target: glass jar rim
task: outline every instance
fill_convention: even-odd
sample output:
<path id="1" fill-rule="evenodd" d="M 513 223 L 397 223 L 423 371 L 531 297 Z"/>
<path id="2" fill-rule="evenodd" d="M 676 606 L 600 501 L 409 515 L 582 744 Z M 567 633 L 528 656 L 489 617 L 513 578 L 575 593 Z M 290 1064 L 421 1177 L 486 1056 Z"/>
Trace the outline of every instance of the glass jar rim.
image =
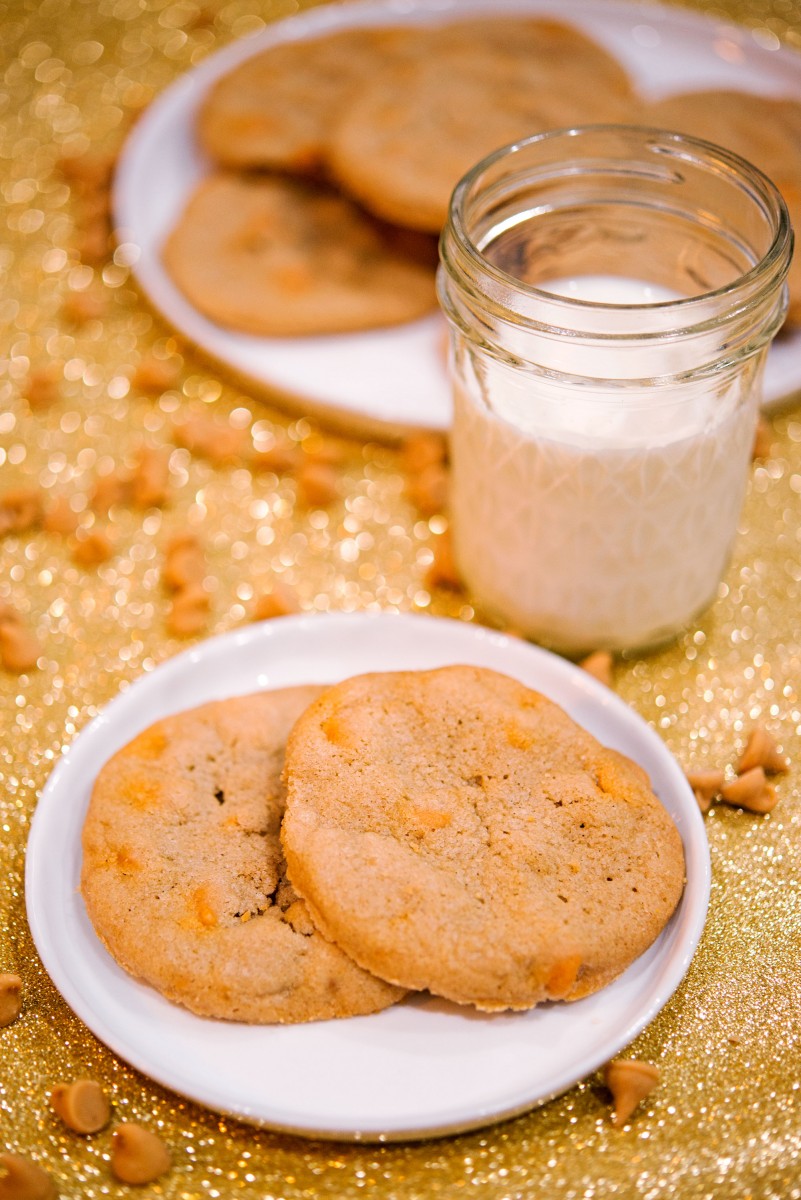
<path id="1" fill-rule="evenodd" d="M 607 123 L 567 127 L 538 133 L 496 149 L 475 164 L 458 182 L 452 193 L 448 219 L 442 237 L 443 246 L 448 235 L 452 235 L 460 252 L 487 277 L 500 286 L 553 308 L 554 314 L 570 312 L 641 311 L 670 315 L 672 326 L 692 327 L 707 322 L 693 320 L 693 316 L 714 301 L 731 307 L 755 289 L 762 279 L 767 287 L 773 282 L 780 283 L 788 268 L 793 246 L 793 231 L 787 206 L 778 188 L 762 170 L 738 154 L 707 140 L 656 127 Z M 511 161 L 530 146 L 560 139 L 576 139 L 612 133 L 638 137 L 644 146 L 653 149 L 657 139 L 664 153 L 679 159 L 692 155 L 697 163 L 699 156 L 723 167 L 732 178 L 737 178 L 751 188 L 772 218 L 775 232 L 770 246 L 754 266 L 718 288 L 672 299 L 630 304 L 592 300 L 555 293 L 523 281 L 508 273 L 488 259 L 468 232 L 464 218 L 464 206 L 480 179 L 496 164 L 505 159 Z"/>

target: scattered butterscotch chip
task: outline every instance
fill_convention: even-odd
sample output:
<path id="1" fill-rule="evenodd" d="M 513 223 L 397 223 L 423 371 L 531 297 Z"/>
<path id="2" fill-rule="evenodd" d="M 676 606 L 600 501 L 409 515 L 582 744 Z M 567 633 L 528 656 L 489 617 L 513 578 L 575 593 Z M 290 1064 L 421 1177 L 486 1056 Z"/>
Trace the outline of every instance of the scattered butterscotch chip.
<path id="1" fill-rule="evenodd" d="M 763 814 L 772 811 L 778 801 L 775 787 L 767 781 L 765 771 L 762 766 L 756 766 L 736 777 L 721 788 L 721 799 L 728 804 L 756 813 Z"/>
<path id="2" fill-rule="evenodd" d="M 79 516 L 73 509 L 68 497 L 63 495 L 54 498 L 45 509 L 41 521 L 42 527 L 46 532 L 67 535 L 74 533 L 79 524 Z"/>
<path id="3" fill-rule="evenodd" d="M 191 636 L 201 631 L 205 626 L 210 604 L 209 595 L 199 585 L 190 585 L 175 593 L 166 623 L 169 632 L 176 636 L 183 637 Z"/>
<path id="4" fill-rule="evenodd" d="M 52 1090 L 50 1097 L 51 1106 L 56 1114 L 71 1131 L 81 1134 L 96 1133 L 108 1124 L 111 1114 L 109 1102 L 99 1083 L 89 1078 L 80 1078 L 70 1084 L 58 1082 Z"/>
<path id="5" fill-rule="evenodd" d="M 72 559 L 78 565 L 86 567 L 98 566 L 110 559 L 114 553 L 114 548 L 111 540 L 107 534 L 100 530 L 91 530 L 87 531 L 80 531 L 73 542 L 72 551 Z"/>
<path id="6" fill-rule="evenodd" d="M 306 461 L 296 470 L 296 478 L 298 489 L 298 496 L 302 503 L 309 507 L 325 507 L 332 503 L 338 497 L 338 474 L 333 466 L 324 462 Z"/>
<path id="7" fill-rule="evenodd" d="M 301 460 L 301 453 L 298 447 L 286 439 L 276 440 L 271 446 L 262 448 L 255 447 L 249 452 L 248 461 L 251 469 L 259 471 L 269 471 L 279 475 L 294 471 L 298 466 Z"/>
<path id="8" fill-rule="evenodd" d="M 425 577 L 426 586 L 430 588 L 440 587 L 455 591 L 463 591 L 463 584 L 455 562 L 450 535 L 446 532 L 439 536 L 433 544 L 433 559 L 426 572 Z"/>
<path id="9" fill-rule="evenodd" d="M 82 291 L 70 291 L 62 303 L 62 312 L 65 318 L 76 326 L 81 326 L 104 315 L 107 309 L 107 299 L 105 294 L 98 290 L 87 289 Z"/>
<path id="10" fill-rule="evenodd" d="M 140 509 L 163 506 L 167 499 L 169 488 L 169 453 L 149 446 L 143 446 L 139 452 L 136 466 L 130 480 L 131 504 Z"/>
<path id="11" fill-rule="evenodd" d="M 22 1004 L 21 994 L 22 986 L 22 979 L 14 973 L 0 973 L 0 1027 L 4 1027 L 12 1023 L 20 1015 Z"/>
<path id="12" fill-rule="evenodd" d="M 137 1185 L 151 1183 L 171 1167 L 171 1156 L 165 1144 L 159 1136 L 141 1126 L 131 1123 L 124 1123 L 117 1126 L 113 1133 L 111 1159 L 111 1170 L 115 1177 L 122 1182 Z"/>
<path id="13" fill-rule="evenodd" d="M 130 499 L 130 480 L 117 471 L 99 477 L 95 480 L 90 497 L 90 505 L 93 510 L 100 513 L 108 513 L 111 508 L 119 504 L 127 504 Z"/>
<path id="14" fill-rule="evenodd" d="M 218 422 L 201 416 L 196 416 L 174 427 L 173 439 L 177 445 L 189 450 L 193 455 L 206 459 L 216 465 L 225 465 L 246 459 L 245 431 Z"/>
<path id="15" fill-rule="evenodd" d="M 770 456 L 772 448 L 772 430 L 770 425 L 764 417 L 760 416 L 757 423 L 752 450 L 752 459 L 765 458 Z"/>
<path id="16" fill-rule="evenodd" d="M 20 487 L 7 491 L 0 496 L 0 537 L 10 533 L 24 532 L 40 524 L 43 511 L 41 492 L 35 488 L 24 488 Z"/>
<path id="17" fill-rule="evenodd" d="M 59 400 L 61 383 L 63 378 L 61 370 L 55 363 L 31 370 L 22 386 L 22 394 L 32 410 L 37 411 L 47 409 Z"/>
<path id="18" fill-rule="evenodd" d="M 719 795 L 724 784 L 725 774 L 722 770 L 712 769 L 692 771 L 686 772 L 686 778 L 694 794 L 700 810 L 705 814 L 709 809 L 714 798 Z"/>
<path id="19" fill-rule="evenodd" d="M 23 1156 L 11 1153 L 0 1153 L 0 1169 L 5 1173 L 0 1176 L 0 1200 L 57 1200 L 58 1192 L 52 1177 L 41 1167 Z"/>
<path id="20" fill-rule="evenodd" d="M 5 670 L 17 674 L 26 673 L 36 668 L 42 649 L 37 639 L 27 627 L 20 616 L 7 608 L 0 610 L 0 663 Z"/>
<path id="21" fill-rule="evenodd" d="M 613 1060 L 606 1065 L 604 1072 L 605 1083 L 612 1094 L 614 1108 L 613 1123 L 619 1127 L 625 1124 L 640 1102 L 647 1097 L 659 1082 L 660 1074 L 658 1068 L 652 1064 L 637 1060 Z"/>
<path id="22" fill-rule="evenodd" d="M 410 435 L 401 443 L 401 453 L 402 465 L 405 472 L 411 475 L 415 475 L 432 466 L 442 466 L 447 458 L 447 443 L 441 435 L 433 433 L 423 432 Z"/>
<path id="23" fill-rule="evenodd" d="M 447 507 L 450 477 L 448 470 L 443 463 L 431 463 L 406 479 L 406 493 L 409 499 L 423 515 L 428 516 L 443 512 Z"/>
<path id="24" fill-rule="evenodd" d="M 81 261 L 85 264 L 91 266 L 98 266 L 106 260 L 109 254 L 110 246 L 110 228 L 106 216 L 91 219 L 85 222 L 80 230 L 76 239 L 76 248 Z"/>
<path id="25" fill-rule="evenodd" d="M 303 443 L 303 452 L 307 462 L 321 463 L 333 466 L 342 466 L 347 460 L 351 452 L 348 443 L 343 439 L 328 435 L 319 434 L 310 437 Z"/>
<path id="26" fill-rule="evenodd" d="M 202 547 L 196 536 L 190 533 L 185 533 L 174 536 L 167 545 L 161 580 L 168 589 L 176 592 L 201 583 L 206 571 L 205 559 Z"/>
<path id="27" fill-rule="evenodd" d="M 784 773 L 789 769 L 789 760 L 780 752 L 774 739 L 763 727 L 757 726 L 750 733 L 744 750 L 738 762 L 736 769 L 738 775 L 741 775 L 760 765 L 766 772 L 775 774 Z"/>
<path id="28" fill-rule="evenodd" d="M 76 186 L 76 190 L 82 194 L 88 194 L 105 191 L 110 187 L 114 165 L 113 157 L 105 155 L 82 153 L 81 154 L 65 155 L 60 158 L 57 165 L 60 172 L 67 181 Z"/>
<path id="29" fill-rule="evenodd" d="M 177 384 L 180 374 L 180 366 L 176 361 L 157 358 L 151 355 L 142 359 L 130 375 L 131 386 L 136 390 L 154 394 L 163 392 L 173 387 Z"/>
<path id="30" fill-rule="evenodd" d="M 578 662 L 579 667 L 608 687 L 613 687 L 613 656 L 610 651 L 600 650 L 592 653 Z"/>
<path id="31" fill-rule="evenodd" d="M 282 583 L 277 583 L 270 592 L 257 597 L 252 610 L 252 620 L 259 621 L 296 613 L 300 611 L 300 606 L 294 590 Z"/>

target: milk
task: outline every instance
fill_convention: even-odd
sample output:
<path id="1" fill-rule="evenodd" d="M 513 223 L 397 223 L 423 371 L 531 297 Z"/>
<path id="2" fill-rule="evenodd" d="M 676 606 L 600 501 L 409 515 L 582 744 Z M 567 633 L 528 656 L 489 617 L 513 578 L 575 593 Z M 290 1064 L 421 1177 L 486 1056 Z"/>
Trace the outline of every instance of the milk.
<path id="1" fill-rule="evenodd" d="M 455 345 L 452 504 L 454 548 L 463 577 L 481 601 L 529 637 L 575 655 L 601 646 L 613 649 L 654 645 L 673 635 L 711 601 L 729 557 L 745 487 L 754 434 L 762 355 L 722 377 L 683 385 L 660 382 L 616 388 L 603 382 L 609 375 L 609 352 L 604 350 L 595 381 L 591 356 L 582 361 L 582 379 L 570 379 L 571 346 L 557 341 L 549 352 L 554 374 L 521 371 L 520 365 L 475 358 Z M 641 280 L 606 276 L 586 276 L 548 280 L 538 288 L 574 299 L 619 305 L 660 304 L 680 298 L 675 293 Z M 682 349 L 677 345 L 669 374 L 680 373 Z"/>

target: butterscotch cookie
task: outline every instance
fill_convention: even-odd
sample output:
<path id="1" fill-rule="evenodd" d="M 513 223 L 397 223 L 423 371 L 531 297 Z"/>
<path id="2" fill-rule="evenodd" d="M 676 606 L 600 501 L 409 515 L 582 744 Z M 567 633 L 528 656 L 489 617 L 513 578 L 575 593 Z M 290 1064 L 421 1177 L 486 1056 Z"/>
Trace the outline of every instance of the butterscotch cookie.
<path id="1" fill-rule="evenodd" d="M 801 228 L 801 101 L 789 98 L 770 98 L 754 94 L 729 90 L 710 90 L 671 96 L 641 107 L 637 119 L 640 123 L 702 138 L 732 151 L 754 164 L 773 180 L 785 200 L 794 228 Z M 790 303 L 787 320 L 793 326 L 801 322 L 801 255 L 796 254 L 791 264 L 789 278 Z"/>
<path id="2" fill-rule="evenodd" d="M 115 754 L 102 769 L 95 784 L 83 832 L 82 894 L 93 925 L 112 955 L 128 971 L 199 1015 L 251 1022 L 299 1022 L 375 1011 L 395 1002 L 401 992 L 365 973 L 313 928 L 306 908 L 287 880 L 278 836 L 285 798 L 280 779 L 286 736 L 294 721 L 321 689 L 301 686 L 216 702 L 160 720 Z"/>
<path id="3" fill-rule="evenodd" d="M 478 667 L 454 666 L 431 671 L 373 674 L 352 678 L 326 691 L 300 718 L 288 740 L 285 771 L 288 793 L 282 836 L 290 878 L 307 903 L 316 926 L 368 970 L 399 985 L 421 989 L 486 1010 L 524 1009 L 546 999 L 578 999 L 609 983 L 654 941 L 674 910 L 683 889 L 684 861 L 680 836 L 641 768 L 619 753 L 606 748 L 549 700 L 512 679 Z"/>
<path id="4" fill-rule="evenodd" d="M 519 138 L 579 123 L 629 119 L 633 93 L 625 70 L 611 55 L 577 30 L 555 21 L 505 17 L 449 24 L 429 33 L 428 53 L 401 57 L 355 89 L 333 122 L 326 149 L 327 167 L 345 189 L 371 211 L 389 221 L 436 233 L 444 223 L 452 190 L 462 175 L 489 152 Z"/>
<path id="5" fill-rule="evenodd" d="M 164 247 L 164 264 L 175 282 L 199 311 L 223 326 L 255 334 L 277 336 L 335 333 L 391 325 L 416 319 L 432 310 L 436 303 L 433 268 L 405 256 L 382 231 L 343 196 L 290 178 L 217 174 L 202 181 Z"/>
<path id="6" fill-rule="evenodd" d="M 358 81 L 381 72 L 388 61 L 402 49 L 409 35 L 405 29 L 356 27 L 314 38 L 280 43 L 250 57 L 220 78 L 209 90 L 198 113 L 197 132 L 202 148 L 219 164 L 231 167 L 272 167 L 300 173 L 318 173 L 322 164 L 322 150 L 329 127 Z"/>

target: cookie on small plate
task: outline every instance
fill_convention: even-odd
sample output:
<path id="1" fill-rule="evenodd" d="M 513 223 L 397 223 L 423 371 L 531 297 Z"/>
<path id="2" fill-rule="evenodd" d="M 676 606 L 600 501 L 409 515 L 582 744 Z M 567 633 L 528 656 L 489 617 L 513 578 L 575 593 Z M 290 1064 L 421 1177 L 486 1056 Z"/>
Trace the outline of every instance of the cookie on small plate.
<path id="1" fill-rule="evenodd" d="M 426 671 L 370 674 L 352 678 L 326 691 L 301 717 L 289 737 L 286 755 L 287 808 L 281 833 L 290 879 L 308 904 L 316 926 L 368 970 L 401 986 L 420 989 L 484 1010 L 525 1009 L 547 999 L 578 999 L 609 983 L 651 945 L 670 917 L 684 889 L 684 855 L 679 833 L 639 765 L 599 743 L 550 700 L 512 679 L 482 667 L 456 666 Z"/>
<path id="2" fill-rule="evenodd" d="M 434 267 L 405 252 L 398 235 L 373 221 L 342 195 L 288 177 L 215 173 L 201 182 L 163 247 L 163 261 L 174 282 L 199 311 L 218 324 L 257 335 L 284 336 L 339 333 L 393 325 L 420 318 L 436 308 Z"/>
<path id="3" fill-rule="evenodd" d="M 333 119 L 326 151 L 327 167 L 343 188 L 368 209 L 386 220 L 437 233 L 446 219 L 451 192 L 461 176 L 488 153 L 519 138 L 569 125 L 629 120 L 634 91 L 622 66 L 595 42 L 573 28 L 556 21 L 495 17 L 454 23 L 433 29 L 428 35 L 429 52 L 391 61 L 380 75 L 363 81 Z"/>
<path id="4" fill-rule="evenodd" d="M 98 774 L 83 830 L 82 896 L 97 934 L 120 965 L 178 1003 L 200 1015 L 246 1022 L 291 1023 L 374 1012 L 392 1004 L 403 993 L 363 971 L 314 929 L 305 906 L 287 881 L 279 839 L 285 795 L 280 780 L 286 736 L 296 718 L 321 690 L 315 687 L 295 687 L 214 702 L 159 720 L 114 755 Z"/>

